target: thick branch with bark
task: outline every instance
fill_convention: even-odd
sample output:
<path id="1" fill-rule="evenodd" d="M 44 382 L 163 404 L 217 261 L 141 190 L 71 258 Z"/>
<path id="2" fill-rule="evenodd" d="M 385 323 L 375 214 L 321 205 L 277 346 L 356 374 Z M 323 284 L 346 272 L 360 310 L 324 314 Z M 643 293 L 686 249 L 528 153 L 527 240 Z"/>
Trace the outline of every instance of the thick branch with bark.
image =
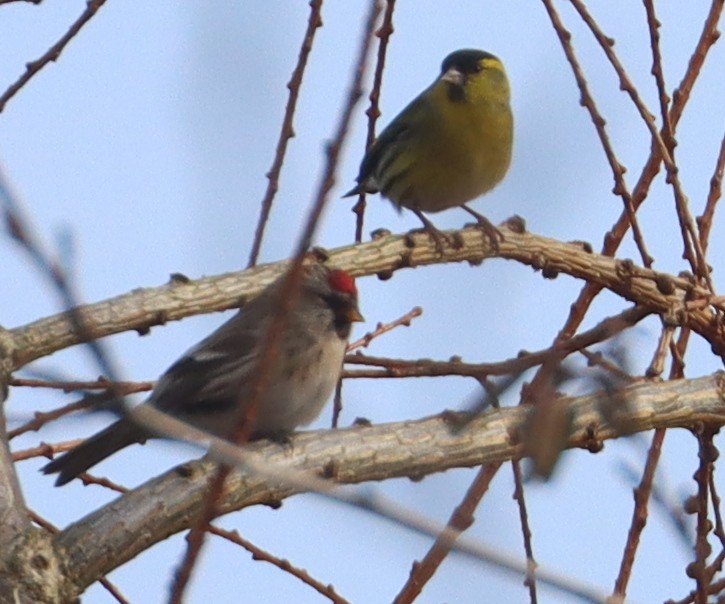
<path id="1" fill-rule="evenodd" d="M 479 229 L 465 229 L 450 233 L 461 245 L 439 252 L 426 235 L 383 235 L 370 242 L 324 252 L 330 262 L 357 275 L 388 275 L 401 268 L 466 261 L 476 265 L 486 258 L 498 257 L 517 261 L 541 271 L 546 279 L 562 273 L 600 285 L 637 304 L 642 311 L 662 314 L 670 324 L 686 325 L 709 341 L 715 351 L 725 350 L 719 318 L 721 302 L 687 277 L 672 276 L 594 253 L 583 243 L 563 243 L 523 231 L 515 220 L 502 228 L 506 238 L 495 252 Z M 478 417 L 460 431 L 452 430 L 451 414 L 402 423 L 298 435 L 291 450 L 267 443 L 254 444 L 250 449 L 269 462 L 347 484 L 405 476 L 420 477 L 435 472 L 521 458 L 531 409 L 523 407 L 493 411 Z M 193 464 L 191 472 L 172 471 L 131 492 L 58 534 L 47 567 L 52 570 L 62 560 L 64 581 L 59 591 L 65 598 L 74 597 L 102 575 L 114 569 L 158 541 L 192 526 L 204 504 L 212 464 Z M 146 331 L 152 326 L 191 315 L 238 306 L 246 297 L 255 295 L 286 268 L 283 262 L 195 281 L 177 275 L 165 286 L 138 290 L 79 309 L 88 332 L 80 335 L 69 313 L 62 313 L 3 333 L 4 366 L 15 369 L 63 348 L 126 330 Z M 567 446 L 599 450 L 602 440 L 658 427 L 689 427 L 701 421 L 719 426 L 725 422 L 720 374 L 699 380 L 661 383 L 644 382 L 625 389 L 613 401 L 611 394 L 559 400 L 555 403 L 574 419 Z M 274 504 L 307 488 L 246 471 L 229 479 L 229 491 L 220 509 L 221 514 L 255 504 Z M 37 575 L 24 577 L 30 584 Z"/>
<path id="2" fill-rule="evenodd" d="M 249 446 L 246 451 L 262 456 L 268 463 L 348 484 L 410 476 L 417 478 L 440 471 L 520 458 L 523 452 L 522 437 L 532 412 L 529 406 L 488 411 L 460 427 L 460 414 L 446 413 L 425 419 L 374 426 L 312 432 L 296 435 L 290 447 L 262 441 Z M 134 557 L 155 543 L 191 526 L 204 505 L 209 479 L 215 468 L 214 464 L 201 461 L 183 466 L 150 481 L 82 519 L 57 535 L 55 544 L 64 563 L 68 587 L 80 592 L 99 577 Z M 601 449 L 603 441 L 656 428 L 695 428 L 704 423 L 717 426 L 725 424 L 725 374 L 718 373 L 698 379 L 661 382 L 641 381 L 613 393 L 600 392 L 577 398 L 561 398 L 555 402 L 572 418 L 566 448 Z M 305 489 L 266 480 L 264 476 L 242 471 L 230 475 L 220 511 L 225 513 L 258 504 L 278 505 L 280 501 Z"/>
<path id="3" fill-rule="evenodd" d="M 718 354 L 725 355 L 725 334 L 719 315 L 709 304 L 711 294 L 690 279 L 638 267 L 632 261 L 615 259 L 597 254 L 581 243 L 566 243 L 530 233 L 523 233 L 504 226 L 501 230 L 507 239 L 500 243 L 498 252 L 491 249 L 490 242 L 480 229 L 469 228 L 447 233 L 461 244 L 459 248 L 448 247 L 441 254 L 427 235 L 386 235 L 366 243 L 347 246 L 325 252 L 331 264 L 344 268 L 356 276 L 379 274 L 386 275 L 403 268 L 458 262 L 477 264 L 488 258 L 501 258 L 517 261 L 541 271 L 544 277 L 553 278 L 561 273 L 607 288 L 626 299 L 664 316 L 668 323 L 687 326 L 706 339 Z M 146 333 L 151 327 L 205 312 L 219 311 L 238 306 L 248 297 L 255 295 L 282 273 L 287 263 L 273 263 L 246 270 L 191 281 L 176 275 L 169 284 L 159 287 L 138 289 L 120 296 L 82 307 L 78 315 L 84 322 L 86 334 L 78 334 L 70 315 L 62 313 L 10 330 L 4 348 L 12 357 L 12 368 L 18 369 L 34 360 L 83 342 L 83 335 L 95 339 L 130 330 Z M 687 305 L 694 300 L 701 301 L 700 306 Z"/>

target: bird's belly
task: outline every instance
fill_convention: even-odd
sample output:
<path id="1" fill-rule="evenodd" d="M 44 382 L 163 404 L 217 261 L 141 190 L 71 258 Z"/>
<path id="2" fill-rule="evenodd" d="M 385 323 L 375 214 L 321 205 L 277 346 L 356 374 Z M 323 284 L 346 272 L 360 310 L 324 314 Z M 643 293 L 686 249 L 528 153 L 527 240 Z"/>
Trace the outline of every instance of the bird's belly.
<path id="1" fill-rule="evenodd" d="M 294 361 L 297 367 L 294 380 L 283 379 L 285 373 L 291 370 L 283 361 L 276 369 L 275 374 L 257 414 L 253 432 L 258 435 L 270 435 L 292 431 L 299 426 L 305 425 L 316 419 L 332 394 L 338 380 L 346 345 L 333 333 L 334 345 L 319 345 L 311 347 L 305 354 L 306 358 Z"/>
<path id="2" fill-rule="evenodd" d="M 503 179 L 511 162 L 511 125 L 507 123 L 502 129 L 499 124 L 484 123 L 476 127 L 456 126 L 457 135 L 454 139 L 446 135 L 450 125 L 443 131 L 420 142 L 418 159 L 399 168 L 404 176 L 395 180 L 389 190 L 382 192 L 399 206 L 433 213 L 461 205 L 491 190 Z M 500 135 L 491 134 L 501 131 Z"/>

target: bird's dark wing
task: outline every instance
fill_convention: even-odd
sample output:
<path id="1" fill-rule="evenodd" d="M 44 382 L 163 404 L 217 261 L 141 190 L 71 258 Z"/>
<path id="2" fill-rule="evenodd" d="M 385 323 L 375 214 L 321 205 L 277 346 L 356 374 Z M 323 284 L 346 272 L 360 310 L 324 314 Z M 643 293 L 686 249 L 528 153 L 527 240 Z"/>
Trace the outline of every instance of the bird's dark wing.
<path id="1" fill-rule="evenodd" d="M 369 148 L 362 161 L 357 179 L 358 185 L 342 197 L 348 197 L 362 192 L 371 193 L 379 192 L 376 177 L 384 172 L 396 159 L 401 149 L 406 146 L 416 130 L 416 126 L 430 110 L 426 96 L 427 90 L 411 101 L 382 132 Z"/>
<path id="2" fill-rule="evenodd" d="M 391 123 L 381 134 L 375 141 L 366 154 L 361 164 L 359 174 L 357 178 L 360 187 L 363 187 L 367 181 L 377 173 L 384 172 L 386 166 L 381 164 L 394 161 L 396 155 L 389 153 L 394 145 L 398 144 L 404 140 L 409 129 L 409 124 L 404 120 L 398 118 Z M 367 187 L 365 192 L 374 193 L 378 192 L 376 187 L 374 191 Z"/>
<path id="3" fill-rule="evenodd" d="M 182 356 L 162 375 L 152 396 L 152 405 L 177 417 L 193 417 L 198 414 L 228 411 L 239 402 L 243 388 L 258 359 L 258 336 L 264 329 L 243 319 L 239 313 Z"/>

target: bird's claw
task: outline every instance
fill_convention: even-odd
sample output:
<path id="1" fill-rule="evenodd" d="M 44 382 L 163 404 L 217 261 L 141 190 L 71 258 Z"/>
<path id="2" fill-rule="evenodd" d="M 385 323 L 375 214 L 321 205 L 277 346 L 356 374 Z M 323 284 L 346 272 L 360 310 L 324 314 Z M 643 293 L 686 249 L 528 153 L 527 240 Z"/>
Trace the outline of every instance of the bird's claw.
<path id="1" fill-rule="evenodd" d="M 489 240 L 490 245 L 495 253 L 498 253 L 500 249 L 499 243 L 505 241 L 505 237 L 501 231 L 492 223 L 487 218 L 464 205 L 460 207 L 476 218 L 476 227 L 483 231 L 483 232 Z"/>
<path id="2" fill-rule="evenodd" d="M 443 254 L 445 250 L 446 245 L 455 250 L 459 250 L 463 245 L 462 239 L 451 236 L 441 231 L 419 211 L 415 210 L 414 211 L 424 225 L 422 228 L 413 230 L 410 232 L 423 233 L 427 233 L 434 243 L 438 253 Z"/>

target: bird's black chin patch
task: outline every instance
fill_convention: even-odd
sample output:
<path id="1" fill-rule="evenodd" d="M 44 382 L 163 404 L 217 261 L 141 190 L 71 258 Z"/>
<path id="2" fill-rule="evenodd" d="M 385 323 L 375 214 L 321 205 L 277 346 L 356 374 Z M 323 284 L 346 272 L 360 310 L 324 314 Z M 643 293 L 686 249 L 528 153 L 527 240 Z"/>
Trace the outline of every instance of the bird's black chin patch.
<path id="1" fill-rule="evenodd" d="M 334 320 L 334 327 L 337 334 L 339 338 L 347 340 L 350 336 L 352 325 L 350 321 L 346 318 L 338 316 L 336 316 Z"/>
<path id="2" fill-rule="evenodd" d="M 450 101 L 456 103 L 461 103 L 466 101 L 465 86 L 448 82 L 447 85 L 447 94 Z"/>

